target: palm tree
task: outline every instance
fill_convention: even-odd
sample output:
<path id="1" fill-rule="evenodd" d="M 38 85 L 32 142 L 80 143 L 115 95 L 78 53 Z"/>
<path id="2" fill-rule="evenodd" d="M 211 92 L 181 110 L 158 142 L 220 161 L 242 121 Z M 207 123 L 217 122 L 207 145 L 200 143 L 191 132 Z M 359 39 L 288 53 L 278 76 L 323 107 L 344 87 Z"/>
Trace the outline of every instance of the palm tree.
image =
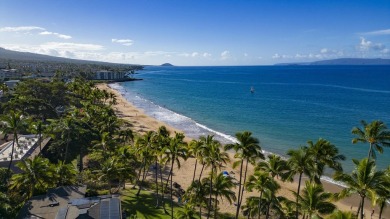
<path id="1" fill-rule="evenodd" d="M 290 179 L 291 179 L 297 174 L 299 174 L 297 193 L 296 200 L 296 218 L 298 218 L 299 212 L 299 199 L 298 199 L 300 191 L 302 175 L 305 173 L 305 174 L 310 176 L 311 171 L 314 165 L 313 162 L 312 156 L 308 151 L 306 148 L 302 147 L 300 149 L 294 150 L 289 150 L 287 153 L 290 157 L 288 161 L 288 165 L 290 169 L 289 178 Z"/>
<path id="2" fill-rule="evenodd" d="M 35 122 L 31 122 L 30 125 L 30 129 L 32 132 L 33 133 L 38 135 L 38 143 L 40 150 L 40 154 L 42 150 L 41 144 L 42 146 L 42 133 L 44 129 L 44 125 L 42 121 L 40 120 L 39 120 Z"/>
<path id="3" fill-rule="evenodd" d="M 157 198 L 156 203 L 157 201 L 156 206 L 158 206 L 159 205 L 158 200 L 158 171 L 160 172 L 161 194 L 161 204 L 163 207 L 165 213 L 167 213 L 166 208 L 164 202 L 164 187 L 162 170 L 165 165 L 166 165 L 166 161 L 164 158 L 164 151 L 163 149 L 168 145 L 170 140 L 169 135 L 170 137 L 170 132 L 167 130 L 165 126 L 160 126 L 157 132 L 157 135 L 154 136 L 153 153 L 155 157 L 155 164 L 156 168 L 155 171 L 156 195 Z"/>
<path id="4" fill-rule="evenodd" d="M 217 218 L 218 206 L 218 198 L 225 199 L 231 204 L 236 198 L 235 193 L 231 189 L 235 186 L 231 178 L 229 177 L 224 176 L 223 173 L 216 174 L 214 171 L 213 175 L 211 175 L 207 178 L 203 179 L 203 183 L 202 183 L 206 188 L 210 188 L 211 184 L 212 186 L 212 193 L 213 193 L 215 197 L 214 202 L 214 218 Z M 210 183 L 213 182 L 213 184 Z M 210 179 L 213 178 L 212 180 Z"/>
<path id="5" fill-rule="evenodd" d="M 240 159 L 234 166 L 240 164 L 240 176 L 239 183 L 238 200 L 236 212 L 236 219 L 238 218 L 239 213 L 243 195 L 242 185 L 245 184 L 248 164 L 250 161 L 253 165 L 258 158 L 264 159 L 261 148 L 259 144 L 259 139 L 252 137 L 252 133 L 247 131 L 242 132 L 244 133 L 236 133 L 236 137 L 239 142 L 232 144 L 227 144 L 224 149 L 227 150 L 234 149 L 236 153 L 234 157 Z M 246 161 L 246 165 L 244 175 L 244 183 L 242 184 L 242 172 L 243 168 L 244 160 Z"/>
<path id="6" fill-rule="evenodd" d="M 202 158 L 202 150 L 204 149 L 204 145 L 202 141 L 200 140 L 195 140 L 195 139 L 191 141 L 189 145 L 190 153 L 194 156 L 196 163 L 195 161 L 194 172 L 192 182 L 194 182 L 195 178 L 198 161 L 198 159 L 201 160 Z"/>
<path id="7" fill-rule="evenodd" d="M 388 130 L 386 125 L 381 121 L 376 120 L 372 122 L 369 124 L 363 120 L 361 122 L 362 126 L 363 124 L 363 129 L 362 129 L 358 127 L 354 127 L 352 130 L 352 134 L 356 135 L 356 138 L 353 138 L 352 141 L 353 144 L 360 142 L 365 143 L 369 143 L 370 147 L 369 146 L 368 157 L 369 159 L 374 158 L 375 160 L 376 156 L 373 147 L 380 153 L 383 153 L 383 147 L 389 147 L 390 145 L 390 131 Z"/>
<path id="8" fill-rule="evenodd" d="M 330 215 L 325 218 L 328 219 L 357 219 L 357 215 L 356 217 L 352 212 L 348 212 L 337 210 L 335 211 Z"/>
<path id="9" fill-rule="evenodd" d="M 333 203 L 329 202 L 332 195 L 331 193 L 324 192 L 323 186 L 320 184 L 313 183 L 309 181 L 305 181 L 305 187 L 302 192 L 304 194 L 298 195 L 295 191 L 294 194 L 299 200 L 299 205 L 301 210 L 303 211 L 304 215 L 306 215 L 310 218 L 314 217 L 321 218 L 320 215 L 324 215 L 332 213 L 336 207 Z"/>
<path id="10" fill-rule="evenodd" d="M 207 189 L 206 187 L 202 185 L 202 184 L 199 180 L 195 180 L 188 188 L 183 197 L 187 202 L 192 204 L 194 205 L 198 205 L 199 207 L 199 218 L 201 218 L 202 214 L 202 207 L 207 204 L 207 200 L 206 195 L 208 194 Z"/>
<path id="11" fill-rule="evenodd" d="M 124 168 L 118 163 L 118 159 L 115 157 L 110 157 L 102 163 L 99 169 L 94 171 L 94 173 L 96 173 L 99 180 L 107 182 L 109 189 L 110 195 L 112 192 L 112 183 L 115 179 L 116 180 L 120 179 L 120 175 L 122 174 L 121 168 L 122 170 Z"/>
<path id="12" fill-rule="evenodd" d="M 180 167 L 180 158 L 183 159 L 187 159 L 187 145 L 184 141 L 184 137 L 186 137 L 181 133 L 175 133 L 175 137 L 170 138 L 169 146 L 168 144 L 163 150 L 165 155 L 165 158 L 166 162 L 171 162 L 171 165 L 169 175 L 167 180 L 169 180 L 169 176 L 171 181 L 170 186 L 171 209 L 171 218 L 173 218 L 173 173 L 173 169 L 175 162 L 177 165 L 179 169 Z"/>
<path id="13" fill-rule="evenodd" d="M 258 213 L 258 218 L 260 218 L 261 212 L 261 201 L 263 197 L 263 193 L 268 191 L 272 191 L 274 194 L 280 187 L 275 180 L 270 177 L 269 177 L 268 173 L 262 172 L 257 170 L 254 174 L 249 177 L 249 181 L 245 185 L 248 190 L 249 191 L 253 191 L 253 189 L 257 190 L 259 192 Z"/>
<path id="14" fill-rule="evenodd" d="M 268 172 L 272 178 L 278 177 L 276 178 L 279 179 L 279 177 L 283 177 L 288 169 L 287 163 L 286 160 L 284 160 L 279 156 L 275 154 L 272 154 L 268 155 L 268 160 L 266 161 L 260 161 L 255 168 L 255 170 L 260 170 L 264 172 Z"/>
<path id="15" fill-rule="evenodd" d="M 342 165 L 340 161 L 345 161 L 345 155 L 340 155 L 337 147 L 328 141 L 324 139 L 320 138 L 315 144 L 311 141 L 307 142 L 308 146 L 306 148 L 312 156 L 314 160 L 313 171 L 310 172 L 311 176 L 310 177 L 310 181 L 314 180 L 318 183 L 320 183 L 320 179 L 324 172 L 326 166 L 336 171 L 342 171 Z"/>
<path id="16" fill-rule="evenodd" d="M 41 193 L 46 191 L 46 189 L 51 187 L 55 184 L 54 179 L 58 177 L 55 173 L 51 165 L 50 164 L 48 159 L 37 156 L 32 159 L 26 159 L 21 161 L 23 162 L 19 162 L 15 165 L 20 168 L 23 172 L 18 174 L 14 174 L 11 179 L 10 189 L 17 191 L 24 191 L 27 200 L 35 194 Z"/>
<path id="17" fill-rule="evenodd" d="M 385 183 L 382 183 L 382 188 L 378 189 L 378 196 L 377 196 L 375 201 L 378 205 L 380 209 L 379 215 L 379 219 L 381 219 L 384 208 L 387 207 L 388 202 L 386 201 L 390 200 L 390 187 L 387 187 L 384 185 L 389 184 L 390 184 L 390 165 L 385 171 L 385 176 L 383 179 Z"/>
<path id="18" fill-rule="evenodd" d="M 141 160 L 142 164 L 139 171 L 138 178 L 139 188 L 137 193 L 137 197 L 138 197 L 142 188 L 143 183 L 146 176 L 146 171 L 153 160 L 152 150 L 153 138 L 155 134 L 155 132 L 151 131 L 149 131 L 142 136 L 136 139 L 134 146 L 137 154 Z M 140 183 L 141 174 L 141 170 L 143 169 L 142 181 Z"/>
<path id="19" fill-rule="evenodd" d="M 21 112 L 10 111 L 8 114 L 1 116 L 1 129 L 4 134 L 7 134 L 12 133 L 13 135 L 13 141 L 12 145 L 11 158 L 8 166 L 7 173 L 8 177 L 5 177 L 5 180 L 8 180 L 10 176 L 11 172 L 11 167 L 14 155 L 15 145 L 19 146 L 18 141 L 18 133 L 23 130 L 25 129 L 26 125 L 25 120 Z"/>
<path id="20" fill-rule="evenodd" d="M 184 207 L 176 212 L 175 217 L 177 219 L 196 219 L 197 217 L 195 216 L 196 214 L 194 207 L 189 204 L 185 204 Z"/>
<path id="21" fill-rule="evenodd" d="M 222 165 L 227 163 L 225 162 L 229 161 L 229 159 L 228 155 L 225 151 L 221 151 L 221 145 L 219 141 L 213 140 L 213 136 L 208 136 L 209 142 L 204 151 L 203 158 L 204 163 L 208 166 L 211 166 L 211 176 L 218 170 L 216 169 L 220 169 Z M 210 177 L 209 193 L 209 197 L 208 212 L 207 218 L 211 217 L 210 216 L 212 205 L 212 199 L 213 181 L 213 177 Z"/>
<path id="22" fill-rule="evenodd" d="M 216 140 L 214 140 L 214 136 L 212 135 L 209 135 L 205 136 L 200 136 L 199 138 L 199 142 L 201 142 L 200 150 L 199 156 L 197 160 L 199 160 L 202 165 L 202 168 L 199 176 L 199 180 L 200 182 L 203 174 L 204 167 L 210 165 L 205 161 L 204 157 L 206 157 L 207 151 L 210 148 L 214 147 L 214 145 L 221 144 Z"/>
<path id="23" fill-rule="evenodd" d="M 353 171 L 350 175 L 345 173 L 337 172 L 334 177 L 335 180 L 340 181 L 346 184 L 347 188 L 343 189 L 336 197 L 340 199 L 357 193 L 361 198 L 360 207 L 359 205 L 360 213 L 360 218 L 363 219 L 364 207 L 365 198 L 367 197 L 374 200 L 378 190 L 384 187 L 390 188 L 390 185 L 388 181 L 384 180 L 385 172 L 381 171 L 376 171 L 375 161 L 366 158 L 359 161 L 354 159 L 353 160 L 355 167 Z"/>
<path id="24" fill-rule="evenodd" d="M 58 161 L 60 162 L 56 165 L 54 167 L 55 176 L 58 176 L 58 186 L 71 185 L 75 184 L 76 182 L 77 171 L 75 167 L 71 164 L 72 163 L 66 164 L 62 161 Z"/>

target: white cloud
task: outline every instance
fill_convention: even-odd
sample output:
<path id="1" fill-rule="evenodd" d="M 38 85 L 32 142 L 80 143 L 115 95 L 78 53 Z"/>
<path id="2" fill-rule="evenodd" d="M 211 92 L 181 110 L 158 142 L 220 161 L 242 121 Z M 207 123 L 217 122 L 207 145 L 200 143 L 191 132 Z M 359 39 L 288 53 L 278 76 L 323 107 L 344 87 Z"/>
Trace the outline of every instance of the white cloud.
<path id="1" fill-rule="evenodd" d="M 359 46 L 358 44 L 358 49 L 363 52 L 369 52 L 371 50 L 382 52 L 385 50 L 386 50 L 386 46 L 380 43 L 374 43 L 371 41 L 364 39 L 366 38 L 361 37 L 361 40 Z"/>
<path id="2" fill-rule="evenodd" d="M 230 58 L 230 52 L 226 50 L 221 53 L 221 58 L 222 60 L 226 60 L 226 59 Z"/>
<path id="3" fill-rule="evenodd" d="M 243 54 L 244 57 L 248 57 L 248 54 L 246 53 Z"/>
<path id="4" fill-rule="evenodd" d="M 95 44 L 90 44 L 72 43 L 53 42 L 50 42 L 40 45 L 41 48 L 46 49 L 64 50 L 69 51 L 97 51 L 102 50 L 105 48 L 103 46 Z"/>
<path id="5" fill-rule="evenodd" d="M 204 54 L 203 52 L 203 57 L 208 58 L 206 57 L 210 57 L 213 56 L 209 53 L 205 52 Z"/>
<path id="6" fill-rule="evenodd" d="M 198 52 L 194 52 L 190 55 L 193 57 L 195 57 L 199 55 L 199 53 Z"/>
<path id="7" fill-rule="evenodd" d="M 18 27 L 6 27 L 0 28 L 0 32 L 27 32 L 35 30 L 45 30 L 45 28 L 34 26 L 20 26 Z"/>
<path id="8" fill-rule="evenodd" d="M 380 30 L 368 32 L 362 33 L 364 35 L 390 35 L 390 29 L 383 29 L 385 30 Z"/>
<path id="9" fill-rule="evenodd" d="M 53 32 L 45 31 L 38 33 L 41 35 L 53 35 L 63 39 L 71 39 L 72 37 L 68 35 L 61 34 Z"/>
<path id="10" fill-rule="evenodd" d="M 112 39 L 111 41 L 114 43 L 118 43 L 125 46 L 129 46 L 133 45 L 134 41 L 130 39 Z"/>
<path id="11" fill-rule="evenodd" d="M 65 39 L 69 39 L 73 38 L 71 36 L 58 33 L 54 32 L 47 31 L 46 29 L 42 27 L 32 26 L 20 26 L 18 27 L 6 27 L 0 28 L 0 32 L 13 32 L 20 33 L 18 32 L 30 33 L 30 31 L 42 31 L 38 34 L 41 35 L 51 35 L 55 36 L 59 38 Z"/>
<path id="12" fill-rule="evenodd" d="M 276 53 L 277 54 L 275 54 L 271 57 L 274 59 L 278 59 L 282 57 L 280 55 Z"/>

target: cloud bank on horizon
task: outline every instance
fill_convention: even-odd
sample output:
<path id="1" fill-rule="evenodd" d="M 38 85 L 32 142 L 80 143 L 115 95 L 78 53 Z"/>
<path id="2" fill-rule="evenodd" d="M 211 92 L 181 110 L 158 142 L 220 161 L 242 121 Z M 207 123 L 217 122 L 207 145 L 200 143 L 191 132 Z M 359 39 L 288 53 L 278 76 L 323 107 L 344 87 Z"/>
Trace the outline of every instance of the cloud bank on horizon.
<path id="1" fill-rule="evenodd" d="M 101 17 L 93 15 L 103 11 L 108 6 L 103 3 L 95 3 L 95 9 L 89 9 L 87 3 L 79 3 L 80 11 L 72 11 L 72 18 L 66 19 L 60 16 L 72 10 L 70 6 L 62 6 L 61 10 L 49 11 L 52 6 L 49 1 L 43 1 L 35 5 L 28 3 L 18 6 L 24 16 L 18 17 L 12 13 L 16 2 L 0 2 L 0 8 L 9 9 L 0 14 L 0 47 L 13 50 L 70 58 L 123 63 L 146 64 L 158 64 L 169 62 L 178 65 L 264 65 L 282 62 L 304 62 L 347 57 L 356 58 L 390 58 L 390 28 L 386 19 L 390 21 L 390 7 L 383 7 L 384 1 L 367 2 L 344 14 L 338 14 L 324 22 L 321 16 L 339 10 L 339 6 L 331 3 L 312 4 L 301 9 L 294 4 L 289 8 L 280 9 L 276 3 L 268 3 L 264 6 L 254 2 L 238 4 L 236 0 L 225 1 L 225 3 L 183 2 L 172 0 L 178 8 L 174 9 L 156 1 L 151 1 L 156 8 L 145 11 L 145 2 L 132 2 L 133 13 L 108 12 L 107 16 Z M 34 7 L 46 7 L 49 13 L 36 16 L 30 14 Z M 377 16 L 356 22 L 362 10 Z M 116 1 L 108 7 L 113 10 L 122 10 L 122 5 Z M 90 10 L 94 13 L 81 13 L 81 9 Z M 200 7 L 204 9 L 201 14 L 195 13 Z M 234 11 L 238 16 L 228 16 Z M 314 8 L 313 12 L 307 11 L 310 7 Z M 307 13 L 298 13 L 304 9 Z M 367 4 L 372 8 L 366 9 Z"/>

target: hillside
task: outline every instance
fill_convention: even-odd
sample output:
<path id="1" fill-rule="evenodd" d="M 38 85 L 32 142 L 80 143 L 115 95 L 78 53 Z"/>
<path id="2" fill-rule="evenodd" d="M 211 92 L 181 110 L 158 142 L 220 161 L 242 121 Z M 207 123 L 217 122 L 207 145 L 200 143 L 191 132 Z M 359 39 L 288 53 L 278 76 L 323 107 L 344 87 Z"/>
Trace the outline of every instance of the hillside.
<path id="1" fill-rule="evenodd" d="M 113 63 L 94 61 L 82 60 L 66 58 L 38 54 L 34 53 L 26 52 L 21 52 L 9 50 L 0 47 L 0 59 L 7 60 L 20 61 L 24 61 L 45 62 L 56 62 L 61 63 L 82 64 L 116 64 L 118 63 Z"/>

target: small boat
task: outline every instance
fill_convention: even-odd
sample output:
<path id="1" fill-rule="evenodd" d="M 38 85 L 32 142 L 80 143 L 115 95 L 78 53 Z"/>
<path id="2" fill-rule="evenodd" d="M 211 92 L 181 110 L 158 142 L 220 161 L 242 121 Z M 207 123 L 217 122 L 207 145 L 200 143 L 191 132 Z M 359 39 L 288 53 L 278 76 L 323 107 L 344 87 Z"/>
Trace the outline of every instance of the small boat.
<path id="1" fill-rule="evenodd" d="M 252 86 L 250 90 L 251 93 L 254 93 L 255 91 L 254 87 Z"/>

